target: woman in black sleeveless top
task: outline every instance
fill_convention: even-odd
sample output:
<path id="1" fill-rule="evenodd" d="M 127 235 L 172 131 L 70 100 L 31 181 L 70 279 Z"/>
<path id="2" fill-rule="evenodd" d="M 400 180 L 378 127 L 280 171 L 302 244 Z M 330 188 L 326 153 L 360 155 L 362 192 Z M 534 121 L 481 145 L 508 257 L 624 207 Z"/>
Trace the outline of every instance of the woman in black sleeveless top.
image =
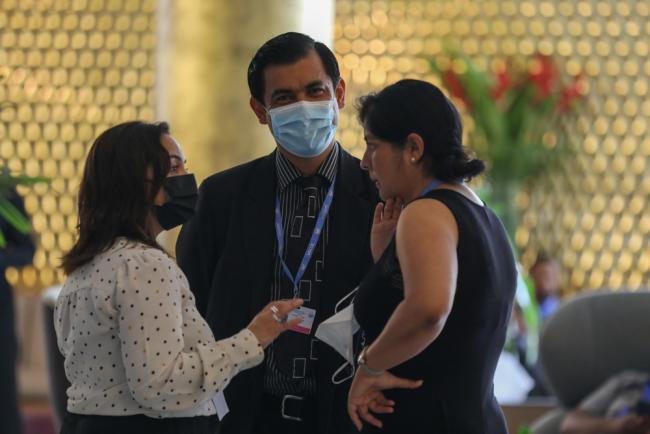
<path id="1" fill-rule="evenodd" d="M 516 285 L 516 271 L 512 252 L 501 222 L 463 182 L 484 171 L 484 162 L 469 157 L 462 145 L 462 124 L 455 108 L 439 89 L 428 83 L 415 80 L 403 80 L 361 100 L 360 119 L 363 124 L 367 146 L 361 165 L 369 171 L 387 205 L 377 207 L 373 229 L 372 248 L 376 264 L 360 285 L 355 302 L 355 315 L 366 336 L 366 346 L 359 356 L 359 367 L 349 393 L 348 410 L 357 427 L 365 432 L 408 433 L 498 434 L 507 432 L 503 416 L 493 394 L 493 375 L 504 341 Z M 401 200 L 406 204 L 400 216 Z"/>

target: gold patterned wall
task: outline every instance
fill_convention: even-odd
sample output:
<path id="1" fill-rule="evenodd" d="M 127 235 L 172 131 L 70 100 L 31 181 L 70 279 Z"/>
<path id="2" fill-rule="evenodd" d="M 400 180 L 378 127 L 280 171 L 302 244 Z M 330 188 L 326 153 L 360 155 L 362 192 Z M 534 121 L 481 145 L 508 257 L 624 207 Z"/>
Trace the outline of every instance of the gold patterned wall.
<path id="1" fill-rule="evenodd" d="M 540 53 L 551 55 L 562 65 L 565 74 L 585 73 L 588 92 L 577 119 L 568 118 L 563 125 L 576 148 L 576 154 L 565 162 L 560 172 L 547 176 L 518 197 L 522 217 L 516 240 L 524 267 L 529 268 L 540 249 L 557 256 L 566 273 L 566 293 L 595 288 L 637 288 L 650 285 L 650 137 L 648 125 L 650 118 L 650 54 L 650 1 L 563 1 L 425 0 L 419 1 L 337 0 L 335 49 L 341 63 L 343 76 L 348 82 L 348 100 L 352 102 L 360 95 L 406 77 L 423 78 L 440 86 L 440 81 L 430 70 L 427 59 L 442 54 L 445 41 L 452 41 L 481 66 L 490 65 L 493 58 Z M 358 156 L 363 150 L 362 133 L 349 106 L 341 116 L 341 142 Z M 468 118 L 465 125 L 472 129 Z"/>
<path id="2" fill-rule="evenodd" d="M 342 112 L 340 139 L 345 146 L 359 156 L 364 146 L 351 103 L 360 95 L 405 77 L 423 78 L 439 84 L 426 59 L 442 54 L 444 41 L 453 40 L 482 67 L 498 57 L 540 52 L 554 56 L 569 75 L 584 71 L 589 91 L 578 120 L 567 120 L 564 125 L 578 151 L 557 174 L 546 177 L 518 197 L 523 219 L 516 238 L 524 266 L 529 267 L 540 249 L 557 256 L 566 270 L 567 292 L 600 287 L 639 287 L 650 283 L 650 216 L 647 210 L 650 193 L 650 101 L 648 97 L 650 77 L 650 4 L 646 1 L 625 1 L 363 0 L 337 0 L 334 35 L 335 49 L 348 85 L 348 108 Z M 87 148 L 97 134 L 113 123 L 135 118 L 154 120 L 156 0 L 0 0 L 0 100 L 12 103 L 0 113 L 0 163 L 19 173 L 50 176 L 52 183 L 22 190 L 40 243 L 34 267 L 6 273 L 11 282 L 25 288 L 40 289 L 64 278 L 56 268 L 61 254 L 72 245 L 75 224 L 75 193 Z"/>
<path id="3" fill-rule="evenodd" d="M 0 100 L 10 104 L 0 112 L 0 165 L 6 165 L 15 173 L 48 176 L 51 180 L 50 184 L 21 189 L 39 244 L 33 267 L 7 271 L 8 281 L 22 288 L 35 291 L 64 279 L 57 268 L 62 254 L 72 246 L 76 223 L 76 193 L 87 149 L 97 135 L 109 126 L 126 120 L 139 119 L 154 120 L 155 48 L 155 0 L 0 0 Z"/>

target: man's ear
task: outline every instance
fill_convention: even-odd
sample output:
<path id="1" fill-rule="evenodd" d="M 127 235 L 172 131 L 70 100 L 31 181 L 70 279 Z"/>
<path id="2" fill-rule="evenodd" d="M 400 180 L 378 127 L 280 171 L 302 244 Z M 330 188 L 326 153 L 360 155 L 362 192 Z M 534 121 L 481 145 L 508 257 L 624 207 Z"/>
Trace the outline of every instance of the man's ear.
<path id="1" fill-rule="evenodd" d="M 339 109 L 343 109 L 345 106 L 345 94 L 346 84 L 343 78 L 340 78 L 336 86 L 335 91 L 336 98 L 338 105 Z"/>
<path id="2" fill-rule="evenodd" d="M 259 123 L 264 125 L 268 124 L 268 118 L 266 109 L 264 105 L 255 98 L 251 96 L 249 103 L 250 106 L 253 111 L 258 119 Z"/>

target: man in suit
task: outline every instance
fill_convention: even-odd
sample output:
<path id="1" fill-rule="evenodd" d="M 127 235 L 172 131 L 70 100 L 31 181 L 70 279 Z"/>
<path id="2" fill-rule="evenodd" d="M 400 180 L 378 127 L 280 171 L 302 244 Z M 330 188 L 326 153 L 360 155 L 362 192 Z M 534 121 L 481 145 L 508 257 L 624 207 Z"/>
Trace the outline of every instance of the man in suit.
<path id="1" fill-rule="evenodd" d="M 336 58 L 327 47 L 305 35 L 291 32 L 272 38 L 257 51 L 248 68 L 248 82 L 251 94 L 250 105 L 260 124 L 267 125 L 277 144 L 277 149 L 269 155 L 211 176 L 201 186 L 196 216 L 183 227 L 177 246 L 178 261 L 188 278 L 198 306 L 218 339 L 229 336 L 245 327 L 256 312 L 271 300 L 298 296 L 304 299 L 303 313 L 314 318 L 311 325 L 307 319 L 302 330 L 287 332 L 270 346 L 261 365 L 238 375 L 224 392 L 230 412 L 219 424 L 219 433 L 346 433 L 354 430 L 344 408 L 350 381 L 335 386 L 331 377 L 344 361 L 333 349 L 314 338 L 314 332 L 321 321 L 334 314 L 337 302 L 355 288 L 372 264 L 369 241 L 373 210 L 379 199 L 374 186 L 355 159 L 336 142 L 335 134 L 339 110 L 345 105 L 345 82 L 340 76 Z"/>

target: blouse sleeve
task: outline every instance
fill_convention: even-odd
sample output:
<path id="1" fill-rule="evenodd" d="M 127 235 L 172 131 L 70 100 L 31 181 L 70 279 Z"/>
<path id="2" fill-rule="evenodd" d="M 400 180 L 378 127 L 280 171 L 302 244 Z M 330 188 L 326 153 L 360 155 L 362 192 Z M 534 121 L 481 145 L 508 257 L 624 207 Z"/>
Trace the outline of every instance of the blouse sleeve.
<path id="1" fill-rule="evenodd" d="M 177 266 L 161 252 L 144 251 L 127 259 L 124 267 L 118 270 L 118 283 L 115 296 L 115 307 L 118 312 L 119 336 L 122 346 L 122 358 L 126 371 L 128 386 L 134 399 L 143 407 L 158 411 L 184 410 L 210 398 L 228 385 L 230 379 L 242 370 L 255 366 L 263 360 L 264 353 L 255 336 L 247 328 L 229 338 L 216 342 L 209 328 L 197 310 L 190 292 L 182 290 L 187 284 Z M 198 333 L 202 339 L 189 339 L 186 333 Z"/>

